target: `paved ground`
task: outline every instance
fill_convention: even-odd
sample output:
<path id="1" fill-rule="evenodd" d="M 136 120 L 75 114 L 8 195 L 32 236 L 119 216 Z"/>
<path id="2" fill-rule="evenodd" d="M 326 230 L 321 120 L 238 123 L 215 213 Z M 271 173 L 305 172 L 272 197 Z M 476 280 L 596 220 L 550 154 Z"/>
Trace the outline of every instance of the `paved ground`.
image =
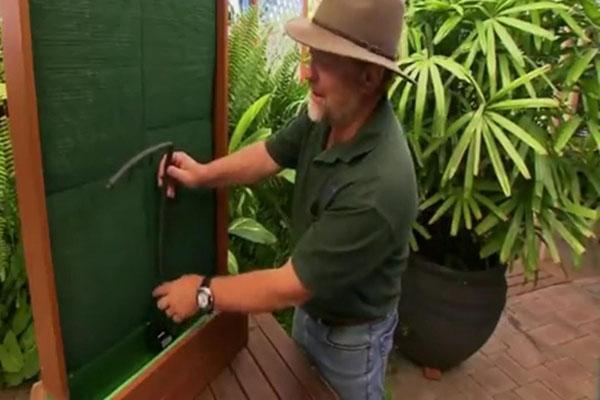
<path id="1" fill-rule="evenodd" d="M 577 279 L 573 281 L 542 288 L 529 293 L 509 297 L 506 309 L 493 336 L 479 352 L 460 366 L 443 374 L 441 381 L 433 381 L 423 378 L 420 370 L 401 357 L 397 357 L 392 364 L 391 383 L 396 400 L 600 400 L 600 276 Z"/>
<path id="2" fill-rule="evenodd" d="M 481 350 L 460 366 L 443 374 L 441 381 L 433 381 L 423 378 L 421 370 L 399 356 L 392 360 L 389 380 L 396 400 L 600 400 L 600 244 L 596 244 L 586 253 L 583 270 L 574 274 L 570 265 L 560 268 L 547 262 L 540 273 L 537 287 L 530 284 L 522 285 L 523 276 L 517 269 L 508 275 L 509 295 L 505 311 L 493 336 Z M 22 388 L 0 391 L 0 400 L 28 400 L 29 387 L 25 384 Z"/>

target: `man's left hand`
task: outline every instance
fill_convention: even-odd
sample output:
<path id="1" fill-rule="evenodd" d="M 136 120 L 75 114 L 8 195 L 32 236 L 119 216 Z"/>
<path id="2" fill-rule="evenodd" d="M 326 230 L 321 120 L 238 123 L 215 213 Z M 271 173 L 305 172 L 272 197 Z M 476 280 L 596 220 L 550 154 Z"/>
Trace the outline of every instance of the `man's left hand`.
<path id="1" fill-rule="evenodd" d="M 167 316 L 177 323 L 179 323 L 193 316 L 198 311 L 197 296 L 197 290 L 203 278 L 201 275 L 185 275 L 175 280 L 163 283 L 153 291 L 153 296 L 158 299 L 157 303 L 157 307 L 161 310 L 165 312 Z"/>

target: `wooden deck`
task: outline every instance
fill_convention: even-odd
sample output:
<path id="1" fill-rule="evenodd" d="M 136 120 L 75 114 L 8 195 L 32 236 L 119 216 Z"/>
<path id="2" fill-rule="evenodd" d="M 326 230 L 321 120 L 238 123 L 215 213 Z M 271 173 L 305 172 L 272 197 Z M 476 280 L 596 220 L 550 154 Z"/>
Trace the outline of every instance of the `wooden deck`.
<path id="1" fill-rule="evenodd" d="M 338 398 L 334 391 L 326 384 L 299 348 L 270 314 L 263 314 L 249 317 L 248 342 L 246 346 L 196 400 L 263 400 L 280 399 L 285 400 L 304 399 L 325 400 Z"/>

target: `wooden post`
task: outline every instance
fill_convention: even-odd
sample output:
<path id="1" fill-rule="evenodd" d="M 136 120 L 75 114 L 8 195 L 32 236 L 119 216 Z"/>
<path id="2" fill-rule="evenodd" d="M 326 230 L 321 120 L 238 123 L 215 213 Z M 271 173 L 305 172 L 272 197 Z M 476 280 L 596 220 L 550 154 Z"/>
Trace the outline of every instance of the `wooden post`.
<path id="1" fill-rule="evenodd" d="M 0 4 L 3 21 L 3 40 L 8 97 L 8 105 L 10 112 L 10 129 L 15 161 L 15 167 L 18 178 L 16 183 L 22 230 L 22 237 L 28 277 L 41 372 L 45 392 L 55 399 L 68 399 L 68 388 L 65 362 L 49 236 L 39 133 L 39 126 L 31 39 L 30 18 L 28 0 L 1 0 Z"/>
<path id="2" fill-rule="evenodd" d="M 228 155 L 228 39 L 227 0 L 219 0 L 217 8 L 217 21 L 216 44 L 217 51 L 215 77 L 213 117 L 214 115 L 213 131 L 214 157 L 219 158 Z M 216 193 L 216 231 L 217 251 L 216 255 L 217 265 L 217 273 L 222 274 L 227 274 L 228 246 L 228 193 L 226 188 L 217 188 Z"/>

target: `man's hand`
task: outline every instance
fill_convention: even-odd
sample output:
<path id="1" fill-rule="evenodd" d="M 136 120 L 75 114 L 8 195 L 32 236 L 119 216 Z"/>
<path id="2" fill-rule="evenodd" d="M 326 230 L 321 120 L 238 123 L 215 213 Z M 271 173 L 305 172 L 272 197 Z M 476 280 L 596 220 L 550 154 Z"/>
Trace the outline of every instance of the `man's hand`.
<path id="1" fill-rule="evenodd" d="M 188 188 L 194 188 L 203 184 L 207 174 L 205 165 L 199 163 L 184 152 L 174 152 L 172 156 L 172 161 L 166 172 L 168 176 L 166 180 L 167 184 L 167 196 L 171 198 L 175 198 L 175 187 L 177 183 L 183 185 Z M 165 177 L 163 176 L 164 164 L 166 161 L 166 155 L 160 163 L 157 175 L 158 183 L 159 187 L 162 187 L 165 181 Z"/>
<path id="2" fill-rule="evenodd" d="M 164 283 L 153 290 L 153 295 L 157 300 L 157 307 L 161 310 L 165 312 L 167 316 L 177 323 L 179 323 L 193 316 L 198 311 L 197 296 L 197 290 L 203 278 L 201 275 L 184 275 L 176 280 Z"/>

